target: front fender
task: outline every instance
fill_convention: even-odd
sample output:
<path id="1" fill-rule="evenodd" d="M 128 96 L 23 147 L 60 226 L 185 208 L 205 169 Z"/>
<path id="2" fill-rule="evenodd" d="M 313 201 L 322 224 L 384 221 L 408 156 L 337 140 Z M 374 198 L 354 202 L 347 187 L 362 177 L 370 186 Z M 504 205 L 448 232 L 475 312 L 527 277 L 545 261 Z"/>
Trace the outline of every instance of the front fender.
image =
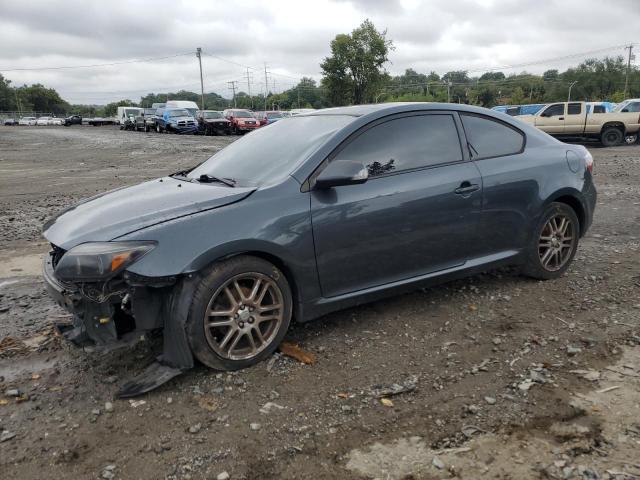
<path id="1" fill-rule="evenodd" d="M 277 187 L 258 190 L 243 200 L 212 211 L 190 215 L 124 235 L 120 240 L 155 240 L 158 246 L 129 268 L 130 272 L 148 277 L 180 276 L 201 270 L 217 260 L 234 255 L 248 252 L 275 259 L 295 277 L 296 287 L 308 297 L 320 296 L 316 267 L 310 213 L 310 203 L 308 193 L 302 193 L 298 182 L 290 177 Z"/>

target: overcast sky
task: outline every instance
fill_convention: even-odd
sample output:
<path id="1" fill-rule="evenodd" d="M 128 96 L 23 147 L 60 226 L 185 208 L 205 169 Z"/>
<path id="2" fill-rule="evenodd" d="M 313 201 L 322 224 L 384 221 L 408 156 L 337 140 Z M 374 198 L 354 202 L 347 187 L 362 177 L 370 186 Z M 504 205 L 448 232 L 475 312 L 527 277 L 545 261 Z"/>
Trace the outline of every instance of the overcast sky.
<path id="1" fill-rule="evenodd" d="M 264 91 L 264 62 L 268 64 L 270 89 L 280 91 L 294 85 L 302 75 L 320 79 L 320 61 L 329 54 L 329 42 L 339 33 L 348 33 L 368 17 L 380 29 L 386 29 L 395 46 L 387 68 L 393 75 L 411 67 L 419 72 L 459 70 L 481 71 L 504 66 L 518 66 L 502 71 L 539 73 L 549 68 L 563 68 L 583 60 L 583 55 L 557 61 L 561 56 L 599 50 L 593 56 L 625 54 L 622 48 L 601 50 L 640 40 L 640 0 L 424 0 L 282 0 L 236 1 L 122 0 L 96 1 L 80 0 L 0 0 L 0 73 L 18 85 L 38 82 L 56 88 L 69 102 L 102 104 L 124 98 L 138 100 L 145 93 L 183 89 L 199 91 L 199 75 L 195 49 L 202 46 L 205 90 L 228 96 L 227 81 L 238 80 L 240 89 L 247 91 L 246 66 L 250 67 L 253 92 Z M 154 61 L 87 68 L 21 71 L 12 69 L 90 65 L 158 57 L 172 57 Z"/>

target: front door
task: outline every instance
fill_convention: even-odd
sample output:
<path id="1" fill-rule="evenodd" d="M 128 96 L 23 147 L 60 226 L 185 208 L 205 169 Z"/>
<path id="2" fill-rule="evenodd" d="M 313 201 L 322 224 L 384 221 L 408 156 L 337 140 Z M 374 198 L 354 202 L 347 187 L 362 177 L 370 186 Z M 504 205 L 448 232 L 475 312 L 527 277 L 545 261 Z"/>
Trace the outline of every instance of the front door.
<path id="1" fill-rule="evenodd" d="M 536 117 L 535 126 L 546 133 L 553 134 L 562 134 L 565 130 L 565 103 L 551 104 L 547 107 Z"/>
<path id="2" fill-rule="evenodd" d="M 462 153 L 457 117 L 451 113 L 426 114 L 409 114 L 377 122 L 354 136 L 332 159 L 358 160 L 368 167 L 369 179 L 365 184 L 335 187 L 327 190 L 312 190 L 311 195 L 311 211 L 317 263 L 323 296 L 330 297 L 381 285 L 464 264 L 473 249 L 481 210 L 482 184 L 478 169 L 473 162 L 466 161 Z"/>

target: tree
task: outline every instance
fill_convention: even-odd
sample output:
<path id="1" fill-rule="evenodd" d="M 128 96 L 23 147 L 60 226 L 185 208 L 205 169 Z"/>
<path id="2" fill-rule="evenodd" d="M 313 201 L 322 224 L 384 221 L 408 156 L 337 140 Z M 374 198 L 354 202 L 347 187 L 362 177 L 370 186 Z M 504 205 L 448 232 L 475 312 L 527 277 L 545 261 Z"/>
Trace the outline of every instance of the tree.
<path id="1" fill-rule="evenodd" d="M 16 104 L 16 98 L 14 89 L 10 85 L 11 81 L 6 79 L 0 74 L 0 111 L 9 111 L 18 110 L 18 106 Z"/>
<path id="2" fill-rule="evenodd" d="M 349 34 L 338 34 L 331 43 L 331 56 L 324 59 L 321 65 L 323 74 L 322 85 L 327 89 L 330 102 L 335 105 L 354 104 L 359 104 L 373 101 L 376 94 L 385 81 L 385 75 L 384 64 L 388 62 L 388 52 L 393 49 L 393 41 L 386 39 L 387 30 L 379 32 L 371 21 L 367 19 Z"/>

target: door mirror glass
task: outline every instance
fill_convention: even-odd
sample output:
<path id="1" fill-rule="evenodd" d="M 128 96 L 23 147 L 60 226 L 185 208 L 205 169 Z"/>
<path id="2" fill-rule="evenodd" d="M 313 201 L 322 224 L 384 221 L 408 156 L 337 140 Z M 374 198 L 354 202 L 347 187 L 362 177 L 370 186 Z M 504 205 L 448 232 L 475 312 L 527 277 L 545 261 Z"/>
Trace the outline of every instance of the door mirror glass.
<path id="1" fill-rule="evenodd" d="M 360 162 L 345 160 L 334 160 L 324 169 L 316 179 L 315 184 L 315 189 L 325 189 L 340 186 L 361 184 L 367 181 L 368 177 L 368 172 L 364 165 Z"/>
<path id="2" fill-rule="evenodd" d="M 621 112 L 626 113 L 630 112 L 629 111 L 628 108 L 623 108 L 621 111 Z"/>

